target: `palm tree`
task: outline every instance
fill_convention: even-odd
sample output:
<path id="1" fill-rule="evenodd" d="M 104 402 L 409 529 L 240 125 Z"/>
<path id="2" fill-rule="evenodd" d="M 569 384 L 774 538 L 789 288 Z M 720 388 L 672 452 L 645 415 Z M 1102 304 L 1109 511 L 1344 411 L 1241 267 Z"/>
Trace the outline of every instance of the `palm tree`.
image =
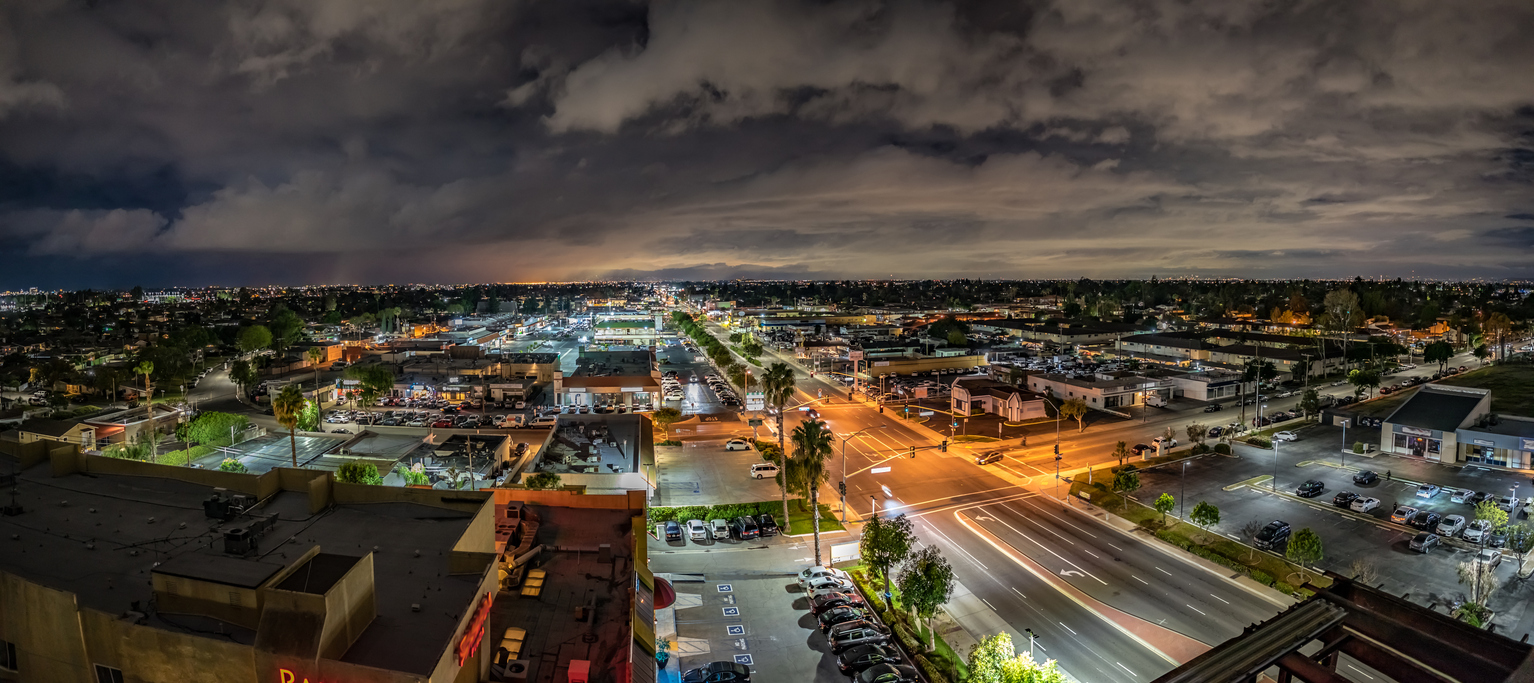
<path id="1" fill-rule="evenodd" d="M 316 384 L 316 394 L 317 400 L 319 395 L 319 386 L 318 377 L 320 370 L 319 365 L 323 361 L 326 354 L 320 347 L 309 347 L 305 353 L 307 359 L 314 369 Z"/>
<path id="2" fill-rule="evenodd" d="M 786 473 L 787 467 L 787 452 L 784 446 L 784 410 L 789 400 L 793 397 L 795 389 L 795 378 L 792 370 L 786 363 L 778 362 L 768 367 L 760 379 L 765 402 L 777 410 L 777 427 L 779 451 L 785 461 L 779 464 Z M 779 476 L 783 513 L 782 527 L 784 535 L 791 532 L 787 498 L 787 476 Z"/>
<path id="3" fill-rule="evenodd" d="M 832 454 L 834 436 L 825 423 L 817 420 L 803 422 L 793 432 L 793 440 L 795 447 L 795 467 L 799 472 L 799 480 L 807 490 L 814 519 L 814 531 L 815 564 L 819 565 L 821 561 L 821 547 L 819 535 L 819 521 L 818 492 L 829 476 L 825 463 Z"/>
<path id="4" fill-rule="evenodd" d="M 146 410 L 148 417 L 150 429 L 151 461 L 157 456 L 157 433 L 153 413 L 151 375 L 154 371 L 154 362 L 145 360 L 139 363 L 134 369 L 135 374 L 144 375 Z"/>
<path id="5" fill-rule="evenodd" d="M 290 443 L 293 467 L 297 468 L 296 451 L 296 428 L 300 415 L 304 408 L 306 401 L 297 385 L 289 384 L 284 386 L 273 400 L 273 409 L 277 422 L 284 427 L 290 429 Z"/>

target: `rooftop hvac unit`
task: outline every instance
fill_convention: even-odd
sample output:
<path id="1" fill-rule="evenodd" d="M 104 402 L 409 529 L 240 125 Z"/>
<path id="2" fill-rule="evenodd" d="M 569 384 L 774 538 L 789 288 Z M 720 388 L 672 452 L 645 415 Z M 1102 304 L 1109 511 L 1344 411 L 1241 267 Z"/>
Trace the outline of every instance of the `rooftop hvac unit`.
<path id="1" fill-rule="evenodd" d="M 224 551 L 228 554 L 242 556 L 250 554 L 256 550 L 255 540 L 249 530 L 245 528 L 235 528 L 224 531 Z"/>
<path id="2" fill-rule="evenodd" d="M 231 508 L 230 502 L 216 493 L 204 501 L 203 505 L 206 516 L 213 519 L 226 520 L 231 519 L 237 512 Z"/>

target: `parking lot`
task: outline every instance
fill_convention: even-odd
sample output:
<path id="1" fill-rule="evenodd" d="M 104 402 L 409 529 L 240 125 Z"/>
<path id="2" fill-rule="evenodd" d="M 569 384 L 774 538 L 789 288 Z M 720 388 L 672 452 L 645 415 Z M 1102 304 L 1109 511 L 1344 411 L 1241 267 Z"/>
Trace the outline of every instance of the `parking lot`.
<path id="1" fill-rule="evenodd" d="M 1339 428 L 1312 426 L 1296 430 L 1300 440 L 1278 444 L 1276 496 L 1271 487 L 1275 462 L 1272 450 L 1235 445 L 1235 457 L 1209 456 L 1143 471 L 1136 499 L 1148 502 L 1167 492 L 1191 509 L 1197 501 L 1207 501 L 1221 508 L 1221 521 L 1214 530 L 1249 543 L 1242 530 L 1248 522 L 1286 521 L 1295 530 L 1308 527 L 1316 531 L 1323 541 L 1324 557 L 1318 566 L 1349 576 L 1355 560 L 1374 564 L 1385 590 L 1423 604 L 1445 606 L 1468 592 L 1458 581 L 1456 566 L 1472 557 L 1476 549 L 1470 544 L 1445 544 L 1425 554 L 1411 550 L 1408 544 L 1416 532 L 1388 522 L 1395 504 L 1475 518 L 1471 505 L 1452 502 L 1453 489 L 1464 488 L 1504 495 L 1512 485 L 1522 483 L 1524 496 L 1530 494 L 1529 482 L 1518 473 L 1479 467 L 1455 467 L 1373 453 L 1372 457 L 1341 453 L 1342 434 Z M 1514 598 L 1524 591 L 1522 582 L 1512 580 L 1516 564 L 1511 557 L 1497 571 L 1505 586 L 1491 597 L 1491 607 L 1507 615 L 1496 620 L 1506 628 L 1520 628 L 1524 601 Z M 1344 490 L 1380 499 L 1380 507 L 1368 513 L 1347 512 L 1331 504 L 1335 495 Z M 1322 482 L 1326 490 L 1309 500 L 1295 496 L 1296 488 L 1309 479 Z M 1416 496 L 1419 481 L 1437 483 L 1445 489 L 1429 500 Z M 1380 480 L 1368 485 L 1355 484 L 1352 478 L 1359 468 L 1377 471 Z M 1351 430 L 1348 441 L 1358 440 L 1357 430 Z"/>
<path id="2" fill-rule="evenodd" d="M 724 438 L 702 441 L 689 441 L 680 446 L 656 448 L 658 473 L 655 506 L 705 505 L 778 499 L 780 493 L 773 477 L 751 478 L 752 465 L 764 463 L 755 448 L 743 450 L 726 450 Z"/>

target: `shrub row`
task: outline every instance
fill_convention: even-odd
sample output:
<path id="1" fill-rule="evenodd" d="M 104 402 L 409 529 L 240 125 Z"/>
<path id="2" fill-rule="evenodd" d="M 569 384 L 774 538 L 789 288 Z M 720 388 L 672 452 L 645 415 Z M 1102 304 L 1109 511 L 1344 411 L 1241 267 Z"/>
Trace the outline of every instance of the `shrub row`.
<path id="1" fill-rule="evenodd" d="M 781 450 L 775 442 L 757 440 L 755 445 L 761 456 L 765 461 L 781 466 Z"/>
<path id="2" fill-rule="evenodd" d="M 898 620 L 893 622 L 887 622 L 891 627 L 896 637 L 907 652 L 914 653 L 920 653 L 925 651 L 921 644 L 911 630 L 907 628 L 905 624 Z"/>
<path id="3" fill-rule="evenodd" d="M 939 666 L 933 663 L 922 655 L 916 655 L 914 658 L 917 668 L 921 670 L 930 683 L 949 683 L 949 679 L 945 671 Z"/>
<path id="4" fill-rule="evenodd" d="M 1213 448 L 1213 452 L 1224 455 L 1231 455 L 1232 450 L 1229 444 L 1222 442 L 1223 443 L 1217 443 Z"/>
<path id="5" fill-rule="evenodd" d="M 1250 445 L 1259 448 L 1272 448 L 1272 443 L 1269 439 L 1262 437 L 1254 436 L 1246 438 L 1246 442 Z"/>
<path id="6" fill-rule="evenodd" d="M 764 501 L 760 502 L 718 505 L 711 506 L 649 507 L 648 512 L 651 523 L 671 521 L 726 519 L 726 520 L 745 515 L 773 514 L 777 517 L 781 515 L 781 501 Z"/>

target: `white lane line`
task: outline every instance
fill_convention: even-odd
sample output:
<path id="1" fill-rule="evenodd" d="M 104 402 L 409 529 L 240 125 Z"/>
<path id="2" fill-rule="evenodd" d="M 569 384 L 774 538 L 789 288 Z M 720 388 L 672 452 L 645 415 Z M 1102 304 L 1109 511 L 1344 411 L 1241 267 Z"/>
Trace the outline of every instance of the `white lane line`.
<path id="1" fill-rule="evenodd" d="M 1010 587 L 1013 591 L 1021 597 L 1025 599 L 1026 599 L 1026 595 L 1023 594 L 1014 587 Z"/>
<path id="2" fill-rule="evenodd" d="M 1123 553 L 1123 549 L 1116 545 L 1111 543 L 1107 544 L 1113 547 L 1117 550 Z"/>
<path id="3" fill-rule="evenodd" d="M 982 568 L 988 570 L 986 566 L 968 552 L 960 545 L 956 543 L 933 525 L 928 525 L 932 531 L 942 537 L 961 552 L 973 562 Z"/>
<path id="4" fill-rule="evenodd" d="M 1173 576 L 1171 573 L 1157 566 L 1156 569 L 1169 576 Z"/>
<path id="5" fill-rule="evenodd" d="M 1185 603 L 1185 606 L 1199 613 L 1204 616 L 1207 616 L 1207 614 L 1197 608 Z"/>
<path id="6" fill-rule="evenodd" d="M 1056 622 L 1058 623 L 1073 635 L 1077 635 L 1076 632 L 1062 622 Z"/>
<path id="7" fill-rule="evenodd" d="M 1115 664 L 1122 668 L 1133 676 L 1138 677 L 1138 674 L 1137 674 L 1120 663 L 1115 660 Z"/>
<path id="8" fill-rule="evenodd" d="M 1089 550 L 1082 549 L 1084 553 L 1085 552 L 1093 557 L 1097 559 L 1102 559 L 1097 555 Z"/>
<path id="9" fill-rule="evenodd" d="M 1053 518 L 1068 526 L 1095 539 L 1097 536 L 1086 530 L 1058 516 L 1039 506 L 1030 504 L 1029 506 L 1034 508 L 1040 512 Z"/>
<path id="10" fill-rule="evenodd" d="M 1211 593 L 1210 595 L 1216 599 L 1221 601 L 1221 602 L 1226 604 L 1229 605 L 1230 603 L 1217 595 Z"/>
<path id="11" fill-rule="evenodd" d="M 1015 533 L 1045 550 L 1067 564 L 1091 578 L 1106 586 L 1107 583 L 1069 560 L 1060 555 L 1047 546 L 1045 546 L 998 517 L 996 521 L 1007 527 Z"/>
<path id="12" fill-rule="evenodd" d="M 1134 579 L 1142 583 L 1142 584 L 1149 585 L 1146 581 L 1135 575 L 1131 575 Z"/>
<path id="13" fill-rule="evenodd" d="M 1041 651 L 1047 652 L 1047 649 L 1040 643 L 1035 639 L 1031 647 L 1037 647 Z"/>
<path id="14" fill-rule="evenodd" d="M 989 603 L 986 599 L 982 598 L 982 602 L 983 602 L 990 608 L 994 611 L 996 611 L 995 610 L 994 606 Z"/>

